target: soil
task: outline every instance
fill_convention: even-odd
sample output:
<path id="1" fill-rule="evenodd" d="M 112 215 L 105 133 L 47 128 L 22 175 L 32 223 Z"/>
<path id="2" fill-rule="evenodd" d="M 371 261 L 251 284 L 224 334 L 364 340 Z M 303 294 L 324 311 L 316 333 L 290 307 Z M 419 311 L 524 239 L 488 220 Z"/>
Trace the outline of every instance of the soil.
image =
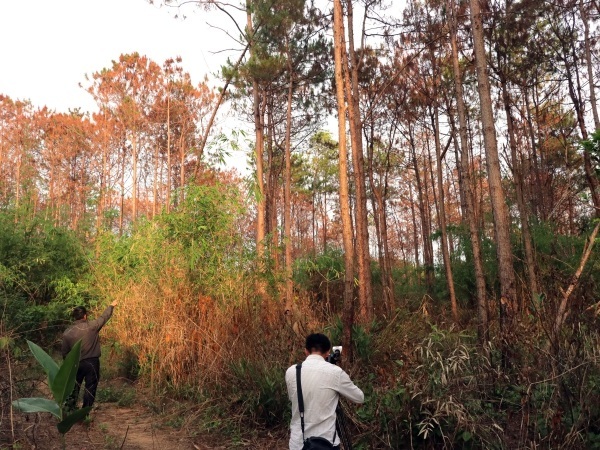
<path id="1" fill-rule="evenodd" d="M 257 448 L 270 450 L 287 449 L 287 435 L 282 431 L 273 436 L 267 431 L 261 432 L 251 437 L 242 437 L 235 440 L 228 436 L 219 434 L 219 429 L 211 433 L 196 434 L 191 426 L 173 427 L 166 423 L 174 420 L 173 416 L 159 415 L 136 402 L 127 406 L 120 406 L 116 403 L 98 402 L 91 414 L 91 420 L 86 423 L 78 423 L 66 434 L 64 448 L 62 439 L 56 428 L 56 419 L 49 414 L 24 414 L 14 411 L 12 427 L 6 414 L 0 420 L 0 450 L 8 449 L 37 450 L 58 450 L 63 448 L 70 450 L 114 449 L 133 450 L 151 449 L 164 450 L 193 450 Z"/>

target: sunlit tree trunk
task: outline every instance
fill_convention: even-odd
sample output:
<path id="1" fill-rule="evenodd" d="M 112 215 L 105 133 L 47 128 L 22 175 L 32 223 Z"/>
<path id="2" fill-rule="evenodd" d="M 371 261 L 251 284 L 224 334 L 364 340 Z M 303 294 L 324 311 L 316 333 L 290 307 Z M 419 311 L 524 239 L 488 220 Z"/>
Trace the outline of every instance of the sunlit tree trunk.
<path id="1" fill-rule="evenodd" d="M 101 149 L 102 157 L 100 179 L 99 193 L 96 218 L 96 231 L 98 234 L 103 226 L 103 216 L 106 206 L 106 193 L 109 175 L 108 172 L 108 153 L 109 149 L 108 128 L 108 124 L 105 110 L 103 108 L 101 125 L 102 127 L 102 134 Z"/>
<path id="2" fill-rule="evenodd" d="M 352 329 L 354 322 L 354 295 L 353 291 L 354 277 L 354 260 L 352 220 L 350 210 L 347 149 L 346 138 L 346 106 L 345 102 L 343 64 L 344 59 L 342 54 L 345 50 L 345 35 L 343 21 L 343 11 L 341 0 L 334 0 L 334 24 L 333 28 L 334 40 L 335 75 L 338 118 L 339 148 L 339 192 L 340 212 L 342 223 L 342 233 L 343 239 L 345 272 L 344 277 L 343 337 L 344 348 L 349 350 L 347 354 L 349 362 L 353 360 L 352 343 Z"/>
<path id="3" fill-rule="evenodd" d="M 262 260 L 264 256 L 264 242 L 266 234 L 265 213 L 265 198 L 263 166 L 264 134 L 264 122 L 261 105 L 260 87 L 257 79 L 252 79 L 253 105 L 253 111 L 255 134 L 256 179 L 257 187 L 256 197 L 257 203 L 256 238 L 256 246 L 258 259 Z M 253 41 L 254 35 L 252 17 L 252 0 L 247 0 L 246 4 L 247 22 L 247 31 L 249 43 L 249 49 L 251 57 L 255 54 Z"/>
<path id="4" fill-rule="evenodd" d="M 344 72 L 348 104 L 348 118 L 350 129 L 354 183 L 356 195 L 355 213 L 356 233 L 356 256 L 358 273 L 359 313 L 361 322 L 368 322 L 372 319 L 373 311 L 368 226 L 364 161 L 362 137 L 362 124 L 359 107 L 358 66 L 359 62 L 354 47 L 353 14 L 352 0 L 346 0 L 348 19 L 348 37 L 349 55 L 343 48 L 342 55 L 344 66 L 350 69 Z"/>
<path id="5" fill-rule="evenodd" d="M 288 60 L 289 84 L 287 98 L 286 124 L 285 147 L 285 166 L 284 209 L 284 230 L 286 282 L 285 280 L 286 304 L 286 310 L 291 310 L 293 301 L 292 258 L 291 216 L 291 137 L 292 115 L 293 85 L 293 71 L 289 51 L 289 44 L 286 37 L 286 44 L 288 51 Z M 313 194 L 313 219 L 314 217 L 314 192 Z"/>

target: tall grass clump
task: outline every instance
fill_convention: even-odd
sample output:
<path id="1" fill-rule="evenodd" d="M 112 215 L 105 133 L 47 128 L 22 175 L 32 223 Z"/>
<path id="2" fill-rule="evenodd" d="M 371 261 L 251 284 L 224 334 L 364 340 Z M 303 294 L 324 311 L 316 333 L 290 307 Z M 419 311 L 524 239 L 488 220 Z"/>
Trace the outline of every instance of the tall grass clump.
<path id="1" fill-rule="evenodd" d="M 247 268 L 240 234 L 236 227 L 242 204 L 237 191 L 231 187 L 217 183 L 211 186 L 196 186 L 187 188 L 184 202 L 175 212 L 158 216 L 155 220 L 138 222 L 129 235 L 120 237 L 110 233 L 102 235 L 97 242 L 97 259 L 94 272 L 95 281 L 100 297 L 119 300 L 119 314 L 115 314 L 110 329 L 112 338 L 119 343 L 118 350 L 124 355 L 135 355 L 141 376 L 153 387 L 166 384 L 177 386 L 201 383 L 209 378 L 216 382 L 221 364 L 218 355 L 227 353 L 229 331 L 223 328 L 230 323 L 220 314 L 231 314 L 231 304 L 238 304 L 244 297 L 244 273 Z"/>

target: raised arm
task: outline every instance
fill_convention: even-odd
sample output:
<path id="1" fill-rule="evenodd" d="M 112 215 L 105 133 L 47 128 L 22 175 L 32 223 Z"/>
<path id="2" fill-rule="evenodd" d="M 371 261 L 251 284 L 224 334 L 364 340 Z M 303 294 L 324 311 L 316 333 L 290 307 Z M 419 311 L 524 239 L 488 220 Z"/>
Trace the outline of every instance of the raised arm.
<path id="1" fill-rule="evenodd" d="M 119 303 L 115 300 L 109 305 L 101 315 L 101 316 L 94 320 L 89 322 L 89 326 L 94 329 L 98 331 L 102 328 L 111 317 L 115 306 Z"/>

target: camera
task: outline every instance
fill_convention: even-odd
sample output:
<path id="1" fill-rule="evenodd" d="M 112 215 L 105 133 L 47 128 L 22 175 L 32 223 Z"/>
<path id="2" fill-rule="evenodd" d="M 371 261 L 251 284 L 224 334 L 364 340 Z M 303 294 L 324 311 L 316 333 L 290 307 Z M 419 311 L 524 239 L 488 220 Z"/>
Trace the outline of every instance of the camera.
<path id="1" fill-rule="evenodd" d="M 342 346 L 334 346 L 333 345 L 332 350 L 326 359 L 328 363 L 337 364 L 341 358 L 342 348 Z"/>

